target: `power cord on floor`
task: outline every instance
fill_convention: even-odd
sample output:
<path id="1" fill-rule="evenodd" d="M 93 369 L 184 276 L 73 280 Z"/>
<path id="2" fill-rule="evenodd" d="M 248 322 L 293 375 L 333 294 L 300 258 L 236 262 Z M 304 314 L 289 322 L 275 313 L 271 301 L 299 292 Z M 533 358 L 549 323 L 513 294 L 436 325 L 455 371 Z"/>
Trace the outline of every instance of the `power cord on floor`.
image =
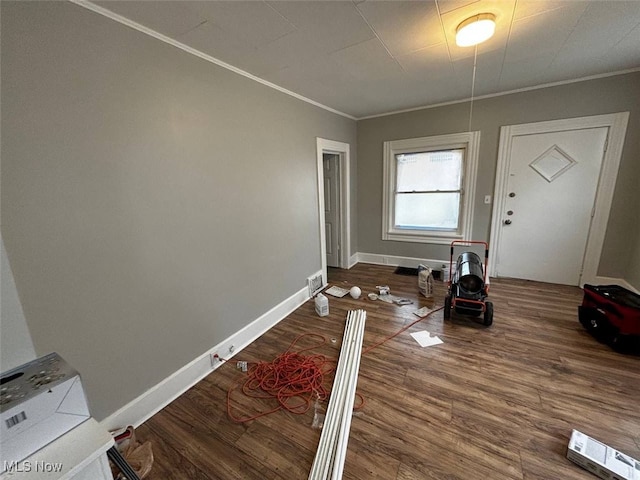
<path id="1" fill-rule="evenodd" d="M 279 355 L 271 362 L 259 362 L 251 366 L 248 371 L 248 377 L 242 382 L 236 382 L 227 392 L 227 411 L 230 418 L 237 422 L 243 423 L 280 410 L 285 410 L 295 414 L 304 414 L 310 409 L 313 401 L 317 398 L 322 400 L 328 397 L 328 393 L 323 384 L 324 376 L 330 373 L 334 370 L 333 362 L 323 355 L 318 354 L 310 355 L 303 355 L 303 353 L 326 344 L 326 340 L 322 335 L 311 333 L 298 335 L 285 352 Z M 253 398 L 276 400 L 277 406 L 270 410 L 245 417 L 239 417 L 233 414 L 233 405 L 232 394 L 241 385 L 242 393 Z M 309 347 L 296 351 L 292 351 L 296 344 L 304 337 L 315 337 L 321 341 Z"/>
<path id="2" fill-rule="evenodd" d="M 395 333 L 387 337 L 381 341 L 363 350 L 362 354 L 364 355 L 368 353 L 374 349 L 382 345 L 410 328 L 416 324 L 424 320 L 430 316 L 434 313 L 443 309 L 445 307 L 440 307 L 433 310 L 423 317 L 419 318 L 411 323 L 407 325 Z"/>
<path id="3" fill-rule="evenodd" d="M 277 356 L 272 362 L 261 362 L 253 363 L 244 381 L 238 381 L 231 386 L 227 393 L 227 411 L 229 418 L 238 423 L 244 423 L 281 410 L 296 414 L 305 414 L 316 399 L 323 400 L 329 397 L 329 392 L 324 386 L 324 376 L 334 371 L 336 361 L 319 354 L 305 355 L 302 354 L 326 344 L 325 336 L 313 333 L 304 333 L 295 338 L 286 351 Z M 277 405 L 272 409 L 243 417 L 233 414 L 233 402 L 232 395 L 239 387 L 247 397 L 276 401 Z M 419 318 L 381 341 L 363 350 L 362 355 L 367 354 L 443 308 L 443 306 L 428 313 L 425 317 Z M 293 348 L 303 337 L 312 337 L 321 340 L 314 345 L 294 352 Z M 360 402 L 354 409 L 362 408 L 365 403 L 365 398 L 357 392 Z M 215 353 L 214 358 L 223 362 L 228 361 Z M 250 362 L 239 362 L 246 365 Z"/>

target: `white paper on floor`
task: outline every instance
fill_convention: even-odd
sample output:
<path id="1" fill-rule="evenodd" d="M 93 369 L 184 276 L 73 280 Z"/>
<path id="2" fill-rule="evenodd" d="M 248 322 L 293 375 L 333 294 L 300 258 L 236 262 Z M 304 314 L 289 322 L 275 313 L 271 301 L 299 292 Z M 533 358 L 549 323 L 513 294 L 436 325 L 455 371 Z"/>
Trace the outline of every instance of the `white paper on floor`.
<path id="1" fill-rule="evenodd" d="M 411 333 L 411 335 L 420 345 L 422 347 L 434 346 L 435 345 L 441 344 L 444 342 L 437 336 L 431 336 L 428 331 L 421 331 L 419 332 Z"/>
<path id="2" fill-rule="evenodd" d="M 324 292 L 327 294 L 340 298 L 344 297 L 348 292 L 349 294 L 349 290 L 336 286 L 333 286 L 328 289 Z"/>

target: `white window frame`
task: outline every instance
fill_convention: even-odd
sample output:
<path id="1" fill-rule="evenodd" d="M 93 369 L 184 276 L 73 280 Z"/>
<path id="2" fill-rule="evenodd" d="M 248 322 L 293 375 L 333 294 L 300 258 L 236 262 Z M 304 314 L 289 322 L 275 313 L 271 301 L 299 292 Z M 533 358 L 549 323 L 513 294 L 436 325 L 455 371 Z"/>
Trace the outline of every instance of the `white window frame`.
<path id="1" fill-rule="evenodd" d="M 388 240 L 422 243 L 448 244 L 454 240 L 470 240 L 474 209 L 478 158 L 479 154 L 480 131 L 389 141 L 384 142 L 383 169 L 383 207 L 382 240 Z M 397 163 L 394 157 L 399 154 L 416 153 L 427 151 L 456 149 L 465 148 L 465 154 L 463 162 L 461 201 L 459 229 L 455 232 L 447 231 L 408 229 L 400 229 L 394 227 L 396 176 Z"/>

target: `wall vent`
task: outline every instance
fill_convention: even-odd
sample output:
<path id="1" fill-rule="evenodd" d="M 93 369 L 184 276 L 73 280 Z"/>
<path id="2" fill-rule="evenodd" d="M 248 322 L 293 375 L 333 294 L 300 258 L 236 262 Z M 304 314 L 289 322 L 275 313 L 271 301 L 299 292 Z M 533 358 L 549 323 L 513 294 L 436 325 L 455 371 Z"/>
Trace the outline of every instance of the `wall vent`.
<path id="1" fill-rule="evenodd" d="M 321 272 L 307 278 L 308 287 L 309 291 L 309 296 L 312 297 L 319 291 L 323 288 L 323 281 Z"/>

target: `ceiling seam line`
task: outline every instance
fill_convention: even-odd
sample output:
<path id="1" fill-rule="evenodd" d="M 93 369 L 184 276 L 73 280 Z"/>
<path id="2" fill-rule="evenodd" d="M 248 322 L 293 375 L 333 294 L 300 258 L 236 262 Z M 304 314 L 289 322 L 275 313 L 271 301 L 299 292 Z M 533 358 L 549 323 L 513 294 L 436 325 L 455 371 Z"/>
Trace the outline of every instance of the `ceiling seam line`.
<path id="1" fill-rule="evenodd" d="M 509 24 L 509 30 L 507 34 L 507 39 L 501 64 L 500 73 L 498 77 L 498 89 L 500 87 L 505 62 L 511 38 L 513 27 L 515 21 L 515 17 L 516 11 L 518 4 L 518 0 L 515 0 L 511 20 Z"/>
<path id="2" fill-rule="evenodd" d="M 577 26 L 580 22 L 582 18 L 585 14 L 589 8 L 589 6 L 587 6 L 578 19 L 573 27 L 571 31 L 567 36 L 560 47 L 555 54 L 553 59 L 549 64 L 547 67 L 547 70 L 555 63 L 558 57 L 558 56 L 564 47 L 567 43 L 567 41 L 570 37 L 575 31 Z"/>
<path id="3" fill-rule="evenodd" d="M 621 39 L 612 46 L 609 48 L 611 49 L 615 48 L 617 46 L 621 43 L 635 30 L 639 28 L 640 28 L 640 21 L 639 23 L 632 27 L 631 28 Z"/>
<path id="4" fill-rule="evenodd" d="M 360 16 L 370 29 L 386 51 L 388 55 L 392 58 L 399 67 L 403 73 L 407 73 L 398 60 L 390 51 L 384 42 L 380 37 L 376 31 L 363 14 L 355 3 L 351 2 Z"/>
<path id="5" fill-rule="evenodd" d="M 207 19 L 203 20 L 203 21 L 183 32 L 178 33 L 177 32 L 176 37 L 180 37 L 194 31 L 195 30 L 204 25 L 209 23 L 209 20 Z"/>
<path id="6" fill-rule="evenodd" d="M 265 4 L 273 11 L 290 25 L 294 28 L 295 31 L 299 31 L 299 29 L 297 25 L 279 11 L 272 5 L 271 5 L 269 1 L 265 0 L 263 0 L 264 5 Z"/>
<path id="7" fill-rule="evenodd" d="M 346 50 L 350 48 L 355 47 L 362 44 L 372 40 L 372 38 L 369 38 L 369 39 L 358 41 L 355 43 L 339 48 L 336 50 L 327 53 L 327 55 L 332 55 L 339 52 Z"/>
<path id="8" fill-rule="evenodd" d="M 445 39 L 445 43 L 447 47 L 447 51 L 449 59 L 450 68 L 453 68 L 452 62 L 453 64 L 449 43 L 447 40 L 446 31 L 440 10 L 438 2 L 438 0 L 434 0 L 434 4 L 435 4 L 438 16 L 439 21 L 442 29 L 443 35 Z"/>

